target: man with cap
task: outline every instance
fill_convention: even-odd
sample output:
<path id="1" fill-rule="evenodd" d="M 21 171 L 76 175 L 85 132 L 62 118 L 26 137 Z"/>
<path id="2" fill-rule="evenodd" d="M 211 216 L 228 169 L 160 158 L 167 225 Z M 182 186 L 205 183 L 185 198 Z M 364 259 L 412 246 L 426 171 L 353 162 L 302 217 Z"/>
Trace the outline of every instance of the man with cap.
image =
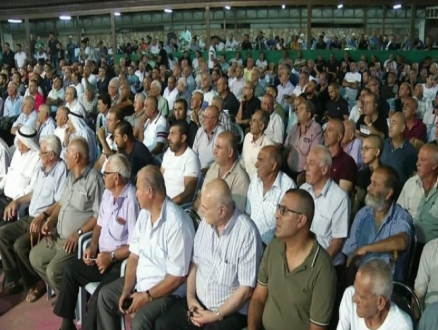
<path id="1" fill-rule="evenodd" d="M 70 112 L 68 115 L 67 129 L 65 131 L 64 142 L 64 147 L 67 148 L 70 140 L 75 137 L 82 137 L 87 140 L 89 151 L 89 161 L 92 166 L 97 158 L 97 145 L 95 133 L 89 128 L 82 116 L 75 112 Z"/>
<path id="2" fill-rule="evenodd" d="M 31 181 L 38 168 L 40 159 L 37 132 L 34 128 L 27 126 L 22 126 L 17 131 L 16 145 L 17 147 L 13 155 L 10 166 L 6 175 L 0 180 L 0 189 L 2 193 L 0 195 L 0 214 L 3 214 L 4 210 L 9 203 L 10 202 L 29 193 L 33 190 L 33 185 Z M 6 223 L 1 220 L 0 227 Z"/>

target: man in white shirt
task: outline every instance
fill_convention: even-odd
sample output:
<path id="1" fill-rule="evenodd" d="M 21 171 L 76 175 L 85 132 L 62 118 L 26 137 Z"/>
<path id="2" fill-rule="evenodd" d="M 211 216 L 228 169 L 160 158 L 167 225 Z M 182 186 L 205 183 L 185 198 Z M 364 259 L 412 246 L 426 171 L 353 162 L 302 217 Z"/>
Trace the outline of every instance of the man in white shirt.
<path id="1" fill-rule="evenodd" d="M 392 330 L 414 330 L 411 318 L 394 303 L 390 301 L 393 289 L 393 282 L 391 270 L 385 262 L 379 259 L 371 259 L 360 267 L 356 275 L 354 286 L 351 286 L 345 290 L 339 310 L 339 322 L 336 330 L 350 330 L 369 329 Z"/>
<path id="2" fill-rule="evenodd" d="M 279 203 L 288 189 L 296 188 L 295 182 L 280 170 L 283 162 L 280 150 L 275 146 L 265 146 L 259 152 L 256 164 L 257 171 L 257 175 L 252 178 L 248 191 L 245 211 L 255 223 L 259 231 L 263 241 L 266 245 L 272 240 L 276 228 L 275 217 L 278 202 Z"/>
<path id="3" fill-rule="evenodd" d="M 180 44 L 181 42 L 181 48 L 183 49 L 187 49 L 190 45 L 192 38 L 191 33 L 187 28 L 187 26 L 186 25 L 184 29 L 181 33 L 179 39 Z M 174 108 L 172 107 L 171 107 L 172 109 Z"/>
<path id="4" fill-rule="evenodd" d="M 56 128 L 54 132 L 54 133 L 60 140 L 62 145 L 64 140 L 65 134 L 65 130 L 66 130 L 68 126 L 67 126 L 69 110 L 66 106 L 63 106 L 59 107 L 56 113 L 55 122 L 56 120 Z"/>
<path id="5" fill-rule="evenodd" d="M 285 126 L 283 121 L 280 115 L 274 110 L 275 101 L 273 96 L 269 94 L 265 94 L 262 98 L 261 103 L 261 109 L 269 114 L 270 117 L 268 126 L 264 133 L 269 137 L 279 146 L 283 145 L 284 140 L 284 136 Z"/>
<path id="6" fill-rule="evenodd" d="M 234 205 L 230 189 L 223 179 L 216 179 L 206 186 L 202 196 L 201 205 L 205 216 L 198 229 L 195 238 L 193 255 L 187 281 L 187 298 L 178 301 L 155 322 L 155 330 L 177 329 L 181 330 L 204 329 L 216 329 L 239 330 L 247 326 L 247 315 L 249 298 L 256 285 L 257 271 L 262 254 L 262 248 L 261 239 L 253 222 Z"/>
<path id="7" fill-rule="evenodd" d="M 49 106 L 45 104 L 41 104 L 39 108 L 39 111 L 37 116 L 38 120 L 37 119 L 36 129 L 38 133 L 38 139 L 40 140 L 43 136 L 47 135 L 51 135 L 55 133 L 56 125 L 55 120 L 51 117 L 50 113 L 51 111 Z"/>
<path id="8" fill-rule="evenodd" d="M 230 91 L 234 94 L 237 99 L 240 100 L 242 96 L 243 92 L 243 88 L 245 84 L 245 80 L 243 77 L 243 69 L 239 66 L 238 66 L 235 71 L 235 78 L 230 87 Z"/>
<path id="9" fill-rule="evenodd" d="M 211 104 L 213 97 L 217 95 L 217 93 L 213 88 L 211 77 L 212 76 L 208 73 L 204 73 L 201 75 L 202 79 L 202 90 L 199 91 L 203 94 L 203 98 L 202 109 L 206 109 Z"/>
<path id="10" fill-rule="evenodd" d="M 65 92 L 63 88 L 63 84 L 62 79 L 58 76 L 54 78 L 52 88 L 48 95 L 46 102 L 46 104 L 47 104 L 51 106 L 51 112 L 56 112 L 59 106 L 64 103 L 65 96 Z"/>
<path id="11" fill-rule="evenodd" d="M 174 76 L 170 76 L 168 79 L 167 86 L 165 90 L 164 91 L 163 96 L 167 101 L 169 109 L 172 109 L 172 111 L 174 107 L 174 103 L 176 99 L 176 95 L 178 94 L 178 90 L 176 87 L 176 81 Z"/>
<path id="12" fill-rule="evenodd" d="M 28 126 L 36 129 L 38 115 L 34 108 L 35 104 L 35 101 L 32 96 L 26 96 L 23 101 L 21 112 L 17 119 L 13 124 L 11 130 L 11 134 L 16 135 L 19 128 L 23 126 Z"/>
<path id="13" fill-rule="evenodd" d="M 65 135 L 63 140 L 64 148 L 67 148 L 71 140 L 76 137 L 81 137 L 87 141 L 89 154 L 88 162 L 92 167 L 97 159 L 97 148 L 96 135 L 88 126 L 83 118 L 78 114 L 74 112 L 70 112 L 68 115 L 68 127 L 65 131 Z M 62 155 L 63 157 L 66 155 Z"/>
<path id="14" fill-rule="evenodd" d="M 132 329 L 154 329 L 155 320 L 171 305 L 186 294 L 186 277 L 188 273 L 193 249 L 194 229 L 193 223 L 189 216 L 166 196 L 166 189 L 164 179 L 158 168 L 154 166 L 147 166 L 138 172 L 137 187 L 137 196 L 141 209 L 132 237 L 128 243 L 130 254 L 127 264 L 125 276 L 103 287 L 98 298 L 98 312 L 97 329 L 116 330 L 121 329 L 120 320 L 120 314 L 114 311 L 118 309 L 123 314 L 135 314 L 132 323 Z"/>
<path id="15" fill-rule="evenodd" d="M 90 64 L 86 64 L 84 67 L 84 72 L 83 77 L 81 81 L 81 83 L 85 90 L 86 88 L 87 90 L 87 85 L 92 85 L 96 90 L 97 86 L 97 80 L 96 75 L 92 74 L 91 72 L 91 68 Z"/>
<path id="16" fill-rule="evenodd" d="M 26 53 L 22 51 L 22 49 L 21 44 L 16 44 L 16 52 L 14 56 L 15 65 L 17 70 L 24 67 L 26 63 L 27 57 Z"/>
<path id="17" fill-rule="evenodd" d="M 424 97 L 432 102 L 435 100 L 436 95 L 438 91 L 438 87 L 435 82 L 435 75 L 431 72 L 430 72 L 427 77 L 426 83 L 424 84 L 423 85 L 423 93 Z"/>
<path id="18" fill-rule="evenodd" d="M 72 112 L 86 119 L 86 113 L 84 108 L 80 102 L 79 101 L 77 96 L 77 92 L 76 88 L 70 86 L 66 88 L 65 95 L 65 100 L 67 108 Z"/>
<path id="19" fill-rule="evenodd" d="M 311 231 L 315 234 L 319 243 L 329 254 L 332 257 L 334 266 L 340 266 L 344 264 L 345 258 L 341 251 L 344 240 L 348 236 L 350 213 L 350 201 L 347 193 L 334 182 L 330 178 L 330 170 L 332 163 L 332 158 L 329 150 L 325 147 L 321 145 L 315 145 L 308 154 L 306 164 L 304 168 L 305 172 L 306 182 L 300 188 L 306 190 L 311 195 L 314 200 L 315 206 L 315 212 L 311 227 Z"/>
<path id="20" fill-rule="evenodd" d="M 357 67 L 355 62 L 351 62 L 350 65 L 350 72 L 347 72 L 342 83 L 342 86 L 346 88 L 345 97 L 345 98 L 349 103 L 351 108 L 356 102 L 356 98 L 358 90 L 358 87 L 360 83 L 362 78 L 360 73 L 358 72 L 357 71 Z"/>
<path id="21" fill-rule="evenodd" d="M 215 48 L 216 46 L 219 42 L 219 40 L 217 36 L 215 36 L 211 37 L 208 58 L 208 68 L 210 71 L 210 73 L 213 69 L 215 64 L 219 62 L 217 60 L 216 57 L 216 50 Z"/>
<path id="22" fill-rule="evenodd" d="M 12 156 L 10 152 L 9 147 L 4 140 L 0 137 L 0 181 L 4 178 L 7 173 L 10 163 Z"/>
<path id="23" fill-rule="evenodd" d="M 199 159 L 194 151 L 188 146 L 187 142 L 189 127 L 186 120 L 177 120 L 172 123 L 168 138 L 169 147 L 163 157 L 163 161 L 161 165 L 161 169 L 165 182 L 168 197 L 172 199 L 175 203 L 179 205 L 192 202 L 194 200 L 200 176 L 200 164 Z"/>
<path id="24" fill-rule="evenodd" d="M 301 94 L 305 92 L 307 85 L 309 82 L 309 73 L 302 71 L 300 74 L 299 79 L 299 83 L 295 88 L 292 93 L 293 94 L 296 96 L 300 96 Z"/>

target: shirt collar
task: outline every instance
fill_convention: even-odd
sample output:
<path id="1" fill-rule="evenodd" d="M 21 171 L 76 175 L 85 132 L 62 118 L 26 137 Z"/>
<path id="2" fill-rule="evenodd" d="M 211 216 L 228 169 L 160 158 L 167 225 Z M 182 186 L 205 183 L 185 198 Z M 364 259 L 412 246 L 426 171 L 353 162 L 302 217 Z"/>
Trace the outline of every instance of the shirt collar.
<path id="1" fill-rule="evenodd" d="M 234 203 L 234 210 L 233 214 L 231 218 L 225 226 L 222 232 L 221 236 L 224 236 L 229 234 L 234 226 L 238 218 L 241 213 L 238 209 Z M 215 226 L 211 225 L 211 228 L 215 229 Z"/>
<path id="2" fill-rule="evenodd" d="M 50 176 L 48 175 L 54 176 L 54 172 L 56 168 L 62 160 L 58 160 L 56 163 L 55 162 L 46 174 L 44 166 L 42 166 L 40 167 L 42 172 L 43 172 L 44 176 Z"/>

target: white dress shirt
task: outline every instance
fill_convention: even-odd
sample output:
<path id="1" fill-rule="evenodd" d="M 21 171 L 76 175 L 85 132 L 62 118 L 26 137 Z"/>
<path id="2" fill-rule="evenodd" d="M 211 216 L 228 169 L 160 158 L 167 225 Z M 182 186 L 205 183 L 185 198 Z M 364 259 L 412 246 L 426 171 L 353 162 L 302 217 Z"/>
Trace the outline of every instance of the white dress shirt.
<path id="1" fill-rule="evenodd" d="M 178 91 L 176 87 L 171 91 L 170 92 L 168 87 L 166 87 L 165 92 L 164 90 L 163 97 L 167 100 L 168 104 L 168 107 L 170 111 L 173 111 L 174 107 L 174 104 Z"/>
<path id="2" fill-rule="evenodd" d="M 268 126 L 265 131 L 264 134 L 272 139 L 275 143 L 279 144 L 283 144 L 284 140 L 285 125 L 280 115 L 274 111 L 271 113 L 268 125 Z"/>
<path id="3" fill-rule="evenodd" d="M 251 180 L 257 172 L 257 168 L 255 166 L 257 159 L 259 151 L 265 146 L 273 145 L 276 143 L 272 139 L 264 134 L 262 135 L 255 141 L 253 135 L 249 131 L 245 137 L 242 149 L 242 154 L 240 162 L 242 166 L 246 171 L 250 179 Z"/>
<path id="4" fill-rule="evenodd" d="M 12 157 L 11 156 L 8 145 L 6 143 L 1 137 L 0 139 L 0 181 L 4 178 L 7 173 L 10 162 Z"/>

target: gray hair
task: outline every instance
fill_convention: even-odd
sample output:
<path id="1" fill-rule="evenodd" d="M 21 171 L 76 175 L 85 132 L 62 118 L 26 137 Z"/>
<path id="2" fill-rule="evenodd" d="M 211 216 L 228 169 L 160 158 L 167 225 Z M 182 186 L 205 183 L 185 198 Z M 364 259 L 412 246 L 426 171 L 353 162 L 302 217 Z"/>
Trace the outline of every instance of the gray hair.
<path id="1" fill-rule="evenodd" d="M 117 172 L 125 183 L 129 181 L 131 176 L 131 169 L 130 164 L 128 160 L 123 154 L 118 153 L 111 155 L 108 159 L 108 160 L 107 164 L 111 164 L 113 172 Z"/>
<path id="2" fill-rule="evenodd" d="M 66 87 L 66 90 L 69 89 L 71 90 L 75 99 L 77 98 L 77 91 L 75 87 L 73 86 L 70 86 Z"/>
<path id="3" fill-rule="evenodd" d="M 25 102 L 30 105 L 31 105 L 33 110 L 35 107 L 35 99 L 31 96 L 25 96 L 23 102 L 23 103 Z"/>
<path id="4" fill-rule="evenodd" d="M 320 161 L 319 165 L 321 166 L 319 167 L 328 166 L 330 170 L 331 169 L 332 163 L 332 158 L 331 154 L 329 150 L 326 146 L 322 145 L 316 145 L 311 149 L 315 151 L 316 151 L 317 154 Z"/>
<path id="5" fill-rule="evenodd" d="M 261 110 L 257 110 L 256 112 L 260 112 L 260 120 L 264 125 L 264 131 L 266 130 L 269 124 L 270 118 L 270 114 L 266 111 Z"/>
<path id="6" fill-rule="evenodd" d="M 68 147 L 69 147 L 74 145 L 77 150 L 77 154 L 78 152 L 83 160 L 84 158 L 89 164 L 89 149 L 88 142 L 85 138 L 81 137 L 74 137 L 69 143 Z"/>
<path id="7" fill-rule="evenodd" d="M 385 261 L 376 258 L 368 261 L 359 268 L 358 272 L 367 277 L 372 285 L 372 294 L 376 296 L 380 296 L 385 298 L 386 300 L 390 301 L 393 289 L 393 279 L 390 267 L 388 265 Z"/>
<path id="8" fill-rule="evenodd" d="M 135 98 L 140 98 L 141 102 L 144 103 L 145 99 L 145 95 L 142 93 L 137 93 L 135 96 Z"/>
<path id="9" fill-rule="evenodd" d="M 183 87 L 187 87 L 187 79 L 184 77 L 180 77 L 178 80 L 178 84 L 181 83 L 185 86 Z"/>
<path id="10" fill-rule="evenodd" d="M 53 134 L 49 134 L 51 135 L 45 135 L 41 136 L 40 141 L 40 147 L 44 143 L 46 147 L 46 151 L 53 152 L 58 159 L 59 159 L 62 149 L 61 142 L 59 138 L 55 135 Z"/>
<path id="11" fill-rule="evenodd" d="M 116 88 L 119 89 L 120 87 L 120 82 L 118 77 L 115 77 L 111 79 L 109 83 L 109 85 L 114 84 L 116 84 Z"/>
<path id="12" fill-rule="evenodd" d="M 215 95 L 212 99 L 211 104 L 216 106 L 220 111 L 222 111 L 224 107 L 224 100 L 221 96 L 217 95 Z"/>
<path id="13" fill-rule="evenodd" d="M 50 106 L 46 104 L 41 104 L 38 110 L 39 112 L 44 111 L 48 114 L 46 115 L 50 115 L 51 111 Z"/>
<path id="14" fill-rule="evenodd" d="M 155 87 L 156 88 L 161 92 L 162 88 L 162 87 L 161 83 L 157 80 L 153 80 L 151 84 L 151 88 Z"/>
<path id="15" fill-rule="evenodd" d="M 164 178 L 159 168 L 153 165 L 147 165 L 140 170 L 137 175 L 138 180 L 143 179 L 142 185 L 146 187 L 150 187 L 157 193 L 163 196 L 166 196 L 166 188 Z"/>

